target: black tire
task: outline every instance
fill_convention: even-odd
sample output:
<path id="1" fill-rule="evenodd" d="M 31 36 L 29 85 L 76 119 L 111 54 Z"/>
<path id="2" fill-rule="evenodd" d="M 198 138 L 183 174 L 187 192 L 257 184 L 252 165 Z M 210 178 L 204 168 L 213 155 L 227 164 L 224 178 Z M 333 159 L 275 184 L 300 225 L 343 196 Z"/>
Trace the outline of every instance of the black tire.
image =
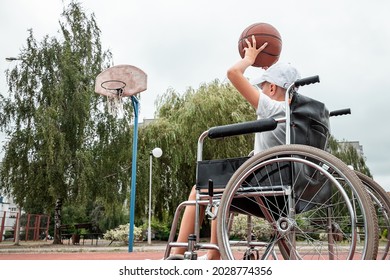
<path id="1" fill-rule="evenodd" d="M 377 259 L 384 260 L 389 256 L 390 240 L 390 197 L 388 193 L 375 181 L 371 178 L 364 174 L 360 172 L 356 171 L 357 175 L 367 190 L 374 203 L 374 207 L 378 218 L 379 236 L 380 239 L 379 242 Z"/>

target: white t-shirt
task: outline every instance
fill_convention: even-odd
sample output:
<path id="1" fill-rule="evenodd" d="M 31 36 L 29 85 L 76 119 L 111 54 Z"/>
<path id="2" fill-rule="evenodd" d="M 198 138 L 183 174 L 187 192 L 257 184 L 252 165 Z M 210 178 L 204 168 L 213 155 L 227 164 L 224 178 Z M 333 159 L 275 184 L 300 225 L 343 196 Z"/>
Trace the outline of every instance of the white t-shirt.
<path id="1" fill-rule="evenodd" d="M 285 123 L 278 123 L 278 124 L 275 130 L 258 133 L 256 133 L 255 138 L 255 142 L 254 153 L 257 153 L 278 145 L 282 145 L 286 143 Z M 277 101 L 272 99 L 265 94 L 260 91 L 260 94 L 258 107 L 255 113 L 258 115 L 258 119 L 262 119 L 272 117 L 276 119 L 285 117 L 286 112 L 285 105 L 285 101 Z"/>

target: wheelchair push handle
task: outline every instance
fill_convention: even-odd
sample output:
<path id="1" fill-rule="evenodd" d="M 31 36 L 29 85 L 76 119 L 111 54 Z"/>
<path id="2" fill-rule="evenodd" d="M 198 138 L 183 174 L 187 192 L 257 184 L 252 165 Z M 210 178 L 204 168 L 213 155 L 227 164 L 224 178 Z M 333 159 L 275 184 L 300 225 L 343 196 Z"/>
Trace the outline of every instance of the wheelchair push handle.
<path id="1" fill-rule="evenodd" d="M 351 109 L 349 108 L 344 108 L 346 109 L 342 109 L 331 111 L 329 114 L 330 117 L 336 116 L 347 115 L 351 114 Z"/>
<path id="2" fill-rule="evenodd" d="M 319 76 L 317 75 L 313 76 L 312 76 L 300 79 L 294 82 L 295 87 L 303 86 L 320 82 Z"/>

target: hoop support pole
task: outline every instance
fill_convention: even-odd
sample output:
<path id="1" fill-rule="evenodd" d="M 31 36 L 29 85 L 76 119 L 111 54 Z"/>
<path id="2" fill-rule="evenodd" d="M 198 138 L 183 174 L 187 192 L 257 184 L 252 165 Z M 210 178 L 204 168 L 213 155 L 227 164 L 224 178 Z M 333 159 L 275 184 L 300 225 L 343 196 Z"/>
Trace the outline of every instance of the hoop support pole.
<path id="1" fill-rule="evenodd" d="M 130 200 L 130 208 L 129 231 L 128 248 L 128 252 L 133 252 L 134 230 L 134 217 L 135 207 L 136 185 L 137 154 L 138 134 L 138 113 L 139 101 L 135 96 L 131 96 L 131 99 L 134 110 L 134 123 L 133 140 L 132 163 L 132 171 L 130 181 L 131 181 Z"/>

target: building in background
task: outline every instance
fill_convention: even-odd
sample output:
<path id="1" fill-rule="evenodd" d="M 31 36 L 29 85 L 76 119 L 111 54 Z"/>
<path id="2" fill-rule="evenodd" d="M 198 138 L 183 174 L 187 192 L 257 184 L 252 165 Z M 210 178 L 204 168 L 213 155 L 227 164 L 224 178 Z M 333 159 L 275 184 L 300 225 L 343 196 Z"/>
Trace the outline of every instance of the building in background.
<path id="1" fill-rule="evenodd" d="M 351 146 L 354 147 L 358 154 L 358 156 L 363 157 L 364 159 L 363 146 L 359 144 L 361 143 L 358 141 L 341 141 L 337 143 L 341 146 L 341 147 L 344 151 L 347 146 Z"/>
<path id="2" fill-rule="evenodd" d="M 6 232 L 9 231 L 13 231 L 14 228 L 16 223 L 16 220 L 18 216 L 18 207 L 13 201 L 13 200 L 4 196 L 0 196 L 0 229 L 2 229 L 1 235 L 3 240 L 6 238 Z"/>

